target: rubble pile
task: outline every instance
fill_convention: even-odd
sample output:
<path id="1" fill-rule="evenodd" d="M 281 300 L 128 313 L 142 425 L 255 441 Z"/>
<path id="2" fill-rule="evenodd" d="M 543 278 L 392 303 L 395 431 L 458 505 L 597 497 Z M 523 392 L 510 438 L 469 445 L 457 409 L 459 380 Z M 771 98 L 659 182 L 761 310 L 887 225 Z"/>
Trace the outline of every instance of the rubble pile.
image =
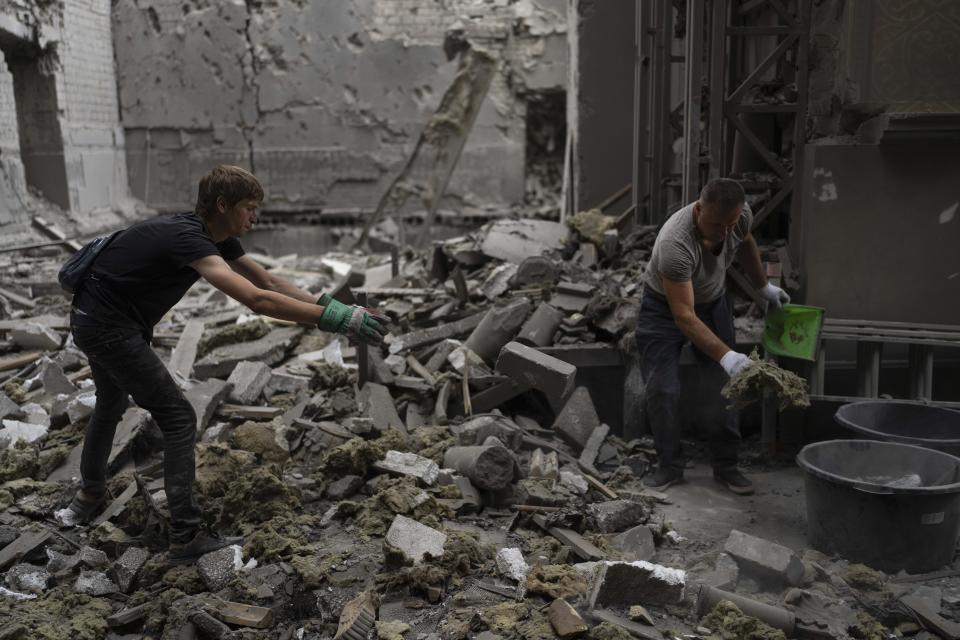
<path id="1" fill-rule="evenodd" d="M 60 529 L 50 517 L 77 489 L 82 432 L 96 398 L 89 367 L 68 336 L 67 303 L 52 291 L 34 288 L 34 297 L 10 298 L 0 356 L 0 448 L 0 639 L 346 638 L 606 638 L 717 637 L 768 637 L 767 606 L 833 637 L 879 637 L 874 629 L 909 624 L 904 612 L 939 621 L 941 599 L 905 600 L 926 593 L 808 552 L 802 555 L 736 531 L 721 550 L 684 549 L 684 538 L 657 514 L 666 496 L 644 489 L 639 481 L 652 461 L 651 442 L 613 436 L 587 387 L 578 385 L 578 358 L 599 348 L 613 351 L 636 323 L 641 273 L 656 231 L 642 228 L 621 239 L 616 227 L 581 216 L 574 225 L 595 242 L 579 241 L 563 226 L 543 220 L 502 220 L 423 252 L 395 252 L 397 263 L 359 254 L 254 259 L 303 287 L 376 307 L 391 318 L 391 333 L 382 348 L 353 345 L 314 329 L 253 317 L 201 281 L 156 329 L 152 341 L 197 412 L 197 498 L 211 525 L 245 542 L 205 555 L 189 566 L 167 560 L 160 434 L 147 413 L 133 406 L 122 416 L 110 458 L 110 501 L 90 525 Z"/>

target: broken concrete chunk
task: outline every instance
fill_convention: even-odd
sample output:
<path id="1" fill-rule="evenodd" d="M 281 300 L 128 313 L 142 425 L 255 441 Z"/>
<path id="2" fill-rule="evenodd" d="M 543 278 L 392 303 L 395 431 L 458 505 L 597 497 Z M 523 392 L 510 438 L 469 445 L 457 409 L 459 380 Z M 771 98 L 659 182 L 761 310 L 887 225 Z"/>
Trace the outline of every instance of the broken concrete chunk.
<path id="1" fill-rule="evenodd" d="M 415 454 L 391 450 L 386 452 L 384 459 L 375 463 L 373 467 L 380 471 L 414 477 L 427 486 L 431 486 L 436 483 L 439 473 L 439 466 L 431 460 Z"/>
<path id="2" fill-rule="evenodd" d="M 140 570 L 150 557 L 150 552 L 145 549 L 136 547 L 130 547 L 121 555 L 111 568 L 111 576 L 123 593 L 129 593 L 135 582 L 137 575 Z"/>
<path id="3" fill-rule="evenodd" d="M 558 277 L 557 268 L 553 260 L 539 255 L 534 255 L 524 259 L 520 264 L 514 279 L 516 285 L 520 287 L 544 287 L 552 285 L 556 282 Z"/>
<path id="4" fill-rule="evenodd" d="M 248 421 L 238 426 L 232 434 L 232 442 L 236 448 L 254 453 L 268 461 L 280 463 L 286 462 L 289 457 L 289 452 L 286 447 L 286 440 L 281 437 L 275 429 L 272 423 L 264 423 Z"/>
<path id="5" fill-rule="evenodd" d="M 372 420 L 374 428 L 381 433 L 392 427 L 405 433 L 405 425 L 399 416 L 392 397 L 388 388 L 380 384 L 367 382 L 359 392 L 358 401 L 361 412 Z"/>
<path id="6" fill-rule="evenodd" d="M 566 402 L 553 424 L 553 428 L 563 440 L 572 446 L 581 449 L 585 447 L 589 441 L 592 434 L 601 424 L 591 397 L 587 388 L 582 386 L 576 388 Z"/>
<path id="7" fill-rule="evenodd" d="M 97 597 L 102 596 L 119 591 L 118 587 L 105 573 L 96 571 L 82 571 L 74 583 L 73 588 L 75 592 L 89 595 Z"/>
<path id="8" fill-rule="evenodd" d="M 41 424 L 33 424 L 14 420 L 4 419 L 0 431 L 0 448 L 11 447 L 20 440 L 30 443 L 38 440 L 47 434 L 49 427 Z"/>
<path id="9" fill-rule="evenodd" d="M 641 622 L 649 626 L 654 626 L 655 622 L 647 610 L 642 605 L 632 605 L 628 611 L 628 615 L 631 620 L 637 622 Z"/>
<path id="10" fill-rule="evenodd" d="M 50 395 L 65 394 L 71 394 L 76 392 L 77 388 L 67 377 L 59 365 L 47 358 L 42 365 L 39 375 L 42 382 L 45 393 Z"/>
<path id="11" fill-rule="evenodd" d="M 48 547 L 46 550 L 48 560 L 46 568 L 51 574 L 68 573 L 72 572 L 75 567 L 80 563 L 80 554 L 69 555 L 58 552 Z"/>
<path id="12" fill-rule="evenodd" d="M 733 529 L 724 546 L 724 551 L 734 558 L 741 569 L 754 574 L 758 577 L 776 580 L 795 586 L 802 582 L 804 570 L 801 560 L 787 547 Z"/>
<path id="13" fill-rule="evenodd" d="M 369 592 L 363 592 L 345 604 L 340 616 L 337 632 L 333 640 L 365 640 L 376 625 L 376 619 L 379 606 L 376 594 Z"/>
<path id="14" fill-rule="evenodd" d="M 230 375 L 234 368 L 244 361 L 256 361 L 271 366 L 278 364 L 304 331 L 298 327 L 287 327 L 273 330 L 263 337 L 256 340 L 217 347 L 194 364 L 194 375 L 201 380 L 213 377 L 223 378 Z"/>
<path id="15" fill-rule="evenodd" d="M 200 576 L 209 591 L 215 593 L 226 587 L 243 565 L 242 554 L 242 548 L 238 545 L 231 545 L 203 555 L 198 561 L 197 565 Z"/>
<path id="16" fill-rule="evenodd" d="M 626 562 L 615 562 L 606 561 L 598 563 L 590 596 L 591 608 L 616 607 L 627 607 L 636 604 L 676 604 L 683 600 L 685 586 L 686 574 L 683 570 L 670 568 L 644 561 Z"/>
<path id="17" fill-rule="evenodd" d="M 231 637 L 231 629 L 225 624 L 204 611 L 193 611 L 189 616 L 190 621 L 200 633 L 200 637 L 205 638 L 211 638 L 219 640 L 226 640 Z"/>
<path id="18" fill-rule="evenodd" d="M 629 561 L 646 560 L 652 559 L 656 552 L 655 540 L 652 532 L 648 526 L 640 525 L 631 528 L 613 537 L 610 541 L 611 546 L 621 552 L 622 558 Z"/>
<path id="19" fill-rule="evenodd" d="M 575 491 L 577 493 L 584 496 L 589 490 L 589 484 L 583 476 L 577 473 L 563 470 L 559 472 L 560 484 Z"/>
<path id="20" fill-rule="evenodd" d="M 589 628 L 577 611 L 568 603 L 562 599 L 555 599 L 548 609 L 548 618 L 550 623 L 558 637 L 564 640 L 580 636 L 587 632 Z"/>
<path id="21" fill-rule="evenodd" d="M 642 503 L 625 500 L 613 500 L 588 505 L 588 510 L 596 522 L 599 531 L 603 533 L 619 533 L 639 523 L 644 522 L 648 519 L 649 515 L 648 509 Z"/>
<path id="22" fill-rule="evenodd" d="M 457 436 L 459 444 L 466 446 L 483 444 L 490 436 L 495 437 L 511 450 L 518 450 L 521 444 L 523 433 L 514 422 L 502 416 L 489 415 L 472 418 L 453 429 Z"/>
<path id="23" fill-rule="evenodd" d="M 239 363 L 232 371 L 227 381 L 233 388 L 229 395 L 230 401 L 242 405 L 254 405 L 259 398 L 264 388 L 271 378 L 272 372 L 269 366 L 262 362 L 243 361 Z"/>
<path id="24" fill-rule="evenodd" d="M 719 553 L 715 562 L 714 569 L 701 580 L 701 582 L 716 588 L 729 591 L 735 591 L 739 576 L 739 566 L 732 556 L 726 553 Z"/>
<path id="25" fill-rule="evenodd" d="M 101 550 L 89 546 L 85 546 L 80 549 L 79 556 L 80 563 L 86 567 L 95 569 L 98 568 L 106 567 L 109 562 L 107 554 Z"/>
<path id="26" fill-rule="evenodd" d="M 335 501 L 341 501 L 349 498 L 358 492 L 365 482 L 362 477 L 354 475 L 347 475 L 329 484 L 326 488 L 326 494 L 329 499 Z"/>
<path id="27" fill-rule="evenodd" d="M 517 265 L 509 263 L 503 263 L 494 268 L 489 274 L 480 287 L 481 293 L 489 300 L 493 300 L 504 294 L 509 288 L 511 280 L 513 279 L 518 269 Z"/>
<path id="28" fill-rule="evenodd" d="M 544 347 L 552 345 L 554 337 L 564 317 L 563 312 L 546 303 L 542 302 L 521 328 L 516 338 L 516 342 L 532 347 Z"/>
<path id="29" fill-rule="evenodd" d="M 436 558 L 442 557 L 446 540 L 446 534 L 401 515 L 397 515 L 393 521 L 385 537 L 385 545 L 400 553 L 409 560 L 415 563 L 420 563 L 428 556 Z"/>
<path id="30" fill-rule="evenodd" d="M 518 382 L 543 392 L 554 405 L 559 406 L 570 394 L 574 387 L 577 370 L 575 366 L 517 342 L 510 342 L 501 349 L 496 365 L 496 370 Z"/>
<path id="31" fill-rule="evenodd" d="M 33 322 L 27 322 L 11 329 L 10 334 L 10 338 L 16 345 L 22 349 L 38 349 L 46 351 L 56 350 L 60 348 L 64 337 L 49 327 Z"/>
<path id="32" fill-rule="evenodd" d="M 50 577 L 50 573 L 45 568 L 27 563 L 21 563 L 13 566 L 7 571 L 5 579 L 8 586 L 15 591 L 36 594 L 42 594 L 47 588 Z"/>
<path id="33" fill-rule="evenodd" d="M 598 427 L 593 430 L 581 453 L 579 462 L 583 467 L 592 468 L 598 457 L 610 430 L 609 426 L 601 423 Z"/>
<path id="34" fill-rule="evenodd" d="M 96 396 L 95 389 L 91 389 L 83 392 L 71 399 L 68 403 L 66 409 L 67 416 L 70 423 L 75 423 L 87 417 L 93 412 L 96 402 Z"/>
<path id="35" fill-rule="evenodd" d="M 231 387 L 227 382 L 215 378 L 211 378 L 195 385 L 188 390 L 185 395 L 193 408 L 197 417 L 197 432 L 202 434 L 217 408 L 229 394 Z"/>
<path id="36" fill-rule="evenodd" d="M 514 458 L 506 448 L 498 445 L 492 446 L 451 447 L 444 453 L 444 467 L 454 469 L 460 474 L 469 478 L 474 485 L 481 489 L 499 490 L 506 487 L 512 482 L 514 475 Z"/>
<path id="37" fill-rule="evenodd" d="M 272 370 L 269 380 L 264 389 L 264 393 L 269 397 L 279 393 L 283 393 L 296 394 L 307 389 L 312 379 L 308 376 L 295 374 L 280 368 L 277 368 Z"/>
<path id="38" fill-rule="evenodd" d="M 488 363 L 493 363 L 504 346 L 513 339 L 532 310 L 532 304 L 526 297 L 514 299 L 504 305 L 491 308 L 463 344 Z"/>
<path id="39" fill-rule="evenodd" d="M 480 250 L 488 256 L 516 264 L 520 264 L 532 256 L 540 256 L 549 250 L 562 248 L 569 236 L 569 229 L 566 225 L 551 221 L 530 219 L 510 220 L 504 219 L 490 223 L 484 227 L 485 236 Z"/>
<path id="40" fill-rule="evenodd" d="M 11 417 L 20 417 L 22 414 L 19 405 L 11 400 L 4 391 L 0 391 L 0 419 Z"/>
<path id="41" fill-rule="evenodd" d="M 502 576 L 521 583 L 525 581 L 530 568 L 525 560 L 521 551 L 519 548 L 504 548 L 499 550 L 496 556 L 496 562 L 498 569 Z"/>

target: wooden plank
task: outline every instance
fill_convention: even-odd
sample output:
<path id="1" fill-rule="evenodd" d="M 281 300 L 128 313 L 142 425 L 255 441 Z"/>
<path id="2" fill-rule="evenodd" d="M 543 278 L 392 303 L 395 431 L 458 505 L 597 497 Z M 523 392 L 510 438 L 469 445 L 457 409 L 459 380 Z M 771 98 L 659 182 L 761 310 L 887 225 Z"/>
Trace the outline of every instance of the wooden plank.
<path id="1" fill-rule="evenodd" d="M 8 331 L 14 328 L 21 326 L 26 323 L 34 323 L 49 327 L 56 330 L 69 330 L 70 326 L 69 317 L 50 314 L 44 314 L 39 316 L 23 318 L 0 320 L 0 331 Z"/>
<path id="2" fill-rule="evenodd" d="M 875 327 L 880 328 L 922 330 L 953 332 L 960 332 L 960 325 L 951 325 L 924 323 L 914 323 L 894 321 L 869 321 L 853 319 L 847 319 L 828 317 L 824 319 L 824 325 Z"/>
<path id="3" fill-rule="evenodd" d="M 92 522 L 92 528 L 98 526 L 123 511 L 128 501 L 137 493 L 138 487 L 136 480 L 132 480 L 120 495 Z"/>
<path id="4" fill-rule="evenodd" d="M 589 561 L 602 560 L 605 556 L 604 552 L 577 533 L 574 530 L 562 527 L 552 527 L 547 525 L 546 517 L 541 514 L 536 514 L 532 516 L 533 521 L 540 527 L 573 551 L 575 555 L 584 560 Z"/>
<path id="5" fill-rule="evenodd" d="M 911 595 L 900 597 L 900 601 L 915 613 L 919 617 L 925 628 L 936 633 L 939 636 L 948 640 L 960 640 L 960 623 L 947 620 L 929 608 L 925 602 L 919 597 Z"/>
<path id="6" fill-rule="evenodd" d="M 408 366 L 416 373 L 428 383 L 431 387 L 435 387 L 436 383 L 436 379 L 432 374 L 414 355 L 410 354 L 406 359 Z"/>
<path id="7" fill-rule="evenodd" d="M 33 308 L 37 305 L 33 300 L 16 293 L 5 288 L 0 287 L 0 295 L 12 302 L 27 308 Z"/>
<path id="8" fill-rule="evenodd" d="M 81 249 L 82 245 L 75 240 L 68 238 L 66 234 L 55 224 L 48 221 L 38 216 L 33 218 L 33 226 L 40 230 L 49 237 L 59 241 L 70 249 L 75 252 Z"/>
<path id="9" fill-rule="evenodd" d="M 4 569 L 14 561 L 19 559 L 31 552 L 53 535 L 51 531 L 45 528 L 33 529 L 29 529 L 20 534 L 17 539 L 0 550 L 0 570 Z"/>
<path id="10" fill-rule="evenodd" d="M 185 380 L 190 378 L 197 353 L 197 348 L 204 329 L 204 322 L 200 320 L 190 320 L 186 324 L 170 357 L 167 367 L 171 374 L 178 375 Z"/>
<path id="11" fill-rule="evenodd" d="M 39 351 L 32 351 L 24 353 L 7 356 L 0 359 L 0 371 L 12 369 L 17 369 L 32 363 L 44 354 Z"/>

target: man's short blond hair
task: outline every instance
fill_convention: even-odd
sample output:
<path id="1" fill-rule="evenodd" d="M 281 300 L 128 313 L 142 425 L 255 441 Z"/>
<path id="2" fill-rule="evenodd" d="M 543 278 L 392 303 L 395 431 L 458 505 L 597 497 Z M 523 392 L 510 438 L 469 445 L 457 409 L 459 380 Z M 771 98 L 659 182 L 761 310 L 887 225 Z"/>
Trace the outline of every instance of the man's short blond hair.
<path id="1" fill-rule="evenodd" d="M 262 185 L 254 175 L 242 167 L 231 165 L 219 165 L 202 177 L 199 183 L 198 194 L 194 212 L 200 216 L 215 212 L 218 198 L 223 197 L 227 206 L 232 207 L 242 200 L 251 199 L 262 201 L 264 197 L 264 191 Z"/>

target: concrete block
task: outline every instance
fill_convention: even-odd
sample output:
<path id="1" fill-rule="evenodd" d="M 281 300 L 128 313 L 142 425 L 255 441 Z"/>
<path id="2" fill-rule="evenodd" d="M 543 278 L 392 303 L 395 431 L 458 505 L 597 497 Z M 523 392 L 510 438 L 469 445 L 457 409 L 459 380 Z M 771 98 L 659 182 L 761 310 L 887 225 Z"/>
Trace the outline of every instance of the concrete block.
<path id="1" fill-rule="evenodd" d="M 429 487 L 436 483 L 439 475 L 439 466 L 431 460 L 415 454 L 391 450 L 386 452 L 384 459 L 373 464 L 374 469 L 385 472 L 413 477 Z"/>
<path id="2" fill-rule="evenodd" d="M 586 387 L 577 387 L 566 402 L 553 424 L 553 428 L 562 439 L 572 446 L 582 449 L 586 446 L 592 434 L 601 424 L 593 402 Z"/>
<path id="3" fill-rule="evenodd" d="M 498 551 L 496 557 L 497 568 L 502 576 L 521 583 L 525 581 L 530 568 L 525 560 L 521 551 L 519 548 L 503 548 Z"/>
<path id="4" fill-rule="evenodd" d="M 119 591 L 118 585 L 111 580 L 105 573 L 97 571 L 82 571 L 74 583 L 73 588 L 75 592 L 89 595 L 97 597 L 102 596 Z"/>
<path id="5" fill-rule="evenodd" d="M 229 626 L 220 621 L 204 611 L 195 611 L 189 614 L 189 620 L 200 634 L 201 638 L 209 638 L 219 640 L 225 640 L 234 637 Z"/>
<path id="6" fill-rule="evenodd" d="M 264 388 L 271 379 L 272 372 L 269 366 L 262 362 L 245 361 L 238 364 L 231 373 L 227 381 L 233 388 L 229 395 L 230 401 L 242 405 L 254 405 L 260 397 Z"/>
<path id="7" fill-rule="evenodd" d="M 137 575 L 140 570 L 150 557 L 150 552 L 145 549 L 137 547 L 129 547 L 124 552 L 117 560 L 110 570 L 111 576 L 123 593 L 129 593 L 134 585 Z"/>
<path id="8" fill-rule="evenodd" d="M 470 419 L 458 426 L 451 428 L 456 433 L 459 444 L 466 446 L 480 445 L 490 436 L 495 437 L 512 450 L 519 450 L 522 441 L 523 433 L 514 422 L 505 417 L 492 415 L 486 415 Z"/>
<path id="9" fill-rule="evenodd" d="M 584 621 L 575 608 L 562 599 L 555 599 L 548 609 L 548 619 L 557 636 L 563 640 L 580 636 L 586 633 L 590 629 Z"/>
<path id="10" fill-rule="evenodd" d="M 456 508 L 458 515 L 468 515 L 477 513 L 483 508 L 483 502 L 479 492 L 473 485 L 468 478 L 461 476 L 455 476 L 452 484 L 456 484 L 460 492 L 461 496 L 459 503 Z"/>
<path id="11" fill-rule="evenodd" d="M 644 561 L 626 562 L 598 562 L 589 601 L 591 608 L 618 607 L 627 607 L 637 604 L 655 604 L 659 605 L 676 604 L 682 601 L 684 594 L 686 575 L 685 571 L 670 568 Z"/>
<path id="12" fill-rule="evenodd" d="M 579 460 L 580 464 L 588 468 L 592 468 L 597 460 L 601 450 L 610 431 L 610 426 L 602 423 L 592 431 L 581 453 Z"/>
<path id="13" fill-rule="evenodd" d="M 194 375 L 201 380 L 213 377 L 224 378 L 230 375 L 234 368 L 244 361 L 252 361 L 261 362 L 271 366 L 278 364 L 284 357 L 287 351 L 292 348 L 303 332 L 298 326 L 272 330 L 268 335 L 256 340 L 226 345 L 216 348 L 194 364 Z"/>
<path id="14" fill-rule="evenodd" d="M 47 434 L 49 427 L 44 425 L 27 423 L 14 420 L 4 419 L 0 431 L 0 448 L 12 447 L 18 441 L 23 440 L 29 443 L 38 440 Z"/>
<path id="15" fill-rule="evenodd" d="M 238 545 L 231 545 L 201 556 L 197 563 L 198 571 L 201 578 L 209 591 L 215 593 L 226 587 L 238 571 L 243 567 L 242 548 Z"/>
<path id="16" fill-rule="evenodd" d="M 13 590 L 25 593 L 42 594 L 47 588 L 51 576 L 47 569 L 27 563 L 20 563 L 11 567 L 6 573 L 5 580 L 8 587 Z"/>
<path id="17" fill-rule="evenodd" d="M 741 569 L 758 577 L 780 581 L 796 587 L 802 582 L 804 571 L 803 564 L 790 548 L 736 530 L 732 530 L 724 546 L 724 551 L 734 558 Z"/>
<path id="18" fill-rule="evenodd" d="M 362 477 L 353 475 L 347 475 L 335 481 L 326 487 L 325 493 L 330 500 L 339 501 L 347 499 L 357 493 L 363 485 L 364 481 Z"/>
<path id="19" fill-rule="evenodd" d="M 530 347 L 544 347 L 552 345 L 554 337 L 564 317 L 563 312 L 546 303 L 542 302 L 521 328 L 515 341 Z"/>
<path id="20" fill-rule="evenodd" d="M 46 553 L 48 560 L 46 568 L 51 574 L 70 573 L 80 562 L 80 553 L 69 555 L 58 552 L 53 549 L 48 547 Z"/>
<path id="21" fill-rule="evenodd" d="M 93 412 L 96 402 L 96 395 L 95 390 L 89 390 L 81 393 L 70 400 L 67 405 L 66 410 L 67 416 L 70 423 L 75 423 L 86 418 Z"/>
<path id="22" fill-rule="evenodd" d="M 18 404 L 14 402 L 2 391 L 0 391 L 0 419 L 11 417 L 16 418 L 22 415 Z"/>
<path id="23" fill-rule="evenodd" d="M 573 365 L 517 342 L 510 342 L 501 349 L 496 365 L 497 371 L 520 383 L 543 392 L 553 404 L 559 406 L 570 394 L 574 386 L 577 368 Z"/>
<path id="24" fill-rule="evenodd" d="M 307 376 L 299 375 L 286 371 L 281 368 L 278 368 L 273 370 L 264 391 L 268 397 L 281 393 L 296 394 L 307 389 L 309 387 L 311 379 Z"/>
<path id="25" fill-rule="evenodd" d="M 405 425 L 400 418 L 392 397 L 387 387 L 376 383 L 367 382 L 359 392 L 358 399 L 361 413 L 371 419 L 376 430 L 382 433 L 391 427 L 405 433 Z"/>
<path id="26" fill-rule="evenodd" d="M 442 557 L 446 538 L 446 534 L 401 515 L 397 515 L 391 525 L 385 538 L 385 545 L 397 551 L 407 558 L 415 563 L 421 563 L 427 555 L 437 558 Z"/>
<path id="27" fill-rule="evenodd" d="M 212 378 L 195 385 L 184 394 L 196 413 L 197 419 L 197 433 L 202 434 L 217 408 L 229 394 L 231 390 L 230 384 L 220 379 Z"/>
<path id="28" fill-rule="evenodd" d="M 631 528 L 613 537 L 610 541 L 611 546 L 621 552 L 624 559 L 629 561 L 648 560 L 652 559 L 656 552 L 655 540 L 652 531 L 645 525 L 640 525 Z"/>
<path id="29" fill-rule="evenodd" d="M 83 546 L 79 553 L 79 559 L 81 564 L 88 568 L 96 569 L 105 567 L 109 564 L 109 559 L 106 553 L 100 550 L 87 546 Z"/>
<path id="30" fill-rule="evenodd" d="M 559 473 L 559 480 L 560 484 L 572 490 L 579 495 L 585 495 L 589 490 L 589 485 L 585 478 L 578 473 L 562 470 Z"/>
<path id="31" fill-rule="evenodd" d="M 37 323 L 27 322 L 10 330 L 10 339 L 19 347 L 26 350 L 33 349 L 38 349 L 46 351 L 51 351 L 59 349 L 63 341 L 63 336 L 49 327 Z"/>
<path id="32" fill-rule="evenodd" d="M 649 510 L 643 503 L 626 500 L 612 500 L 606 502 L 589 504 L 587 509 L 596 521 L 598 530 L 603 533 L 618 533 L 640 523 L 646 522 L 649 517 Z"/>
<path id="33" fill-rule="evenodd" d="M 51 426 L 51 419 L 46 409 L 42 406 L 34 402 L 29 402 L 24 404 L 20 408 L 24 415 L 23 422 L 46 426 Z"/>
<path id="34" fill-rule="evenodd" d="M 463 344 L 482 358 L 485 362 L 492 363 L 497 357 L 503 347 L 514 338 L 522 325 L 532 310 L 532 304 L 528 298 L 516 298 L 504 305 L 491 308 Z"/>
<path id="35" fill-rule="evenodd" d="M 49 395 L 66 394 L 71 394 L 77 391 L 76 387 L 66 376 L 60 366 L 50 360 L 46 360 L 43 364 L 39 373 L 45 393 Z"/>

